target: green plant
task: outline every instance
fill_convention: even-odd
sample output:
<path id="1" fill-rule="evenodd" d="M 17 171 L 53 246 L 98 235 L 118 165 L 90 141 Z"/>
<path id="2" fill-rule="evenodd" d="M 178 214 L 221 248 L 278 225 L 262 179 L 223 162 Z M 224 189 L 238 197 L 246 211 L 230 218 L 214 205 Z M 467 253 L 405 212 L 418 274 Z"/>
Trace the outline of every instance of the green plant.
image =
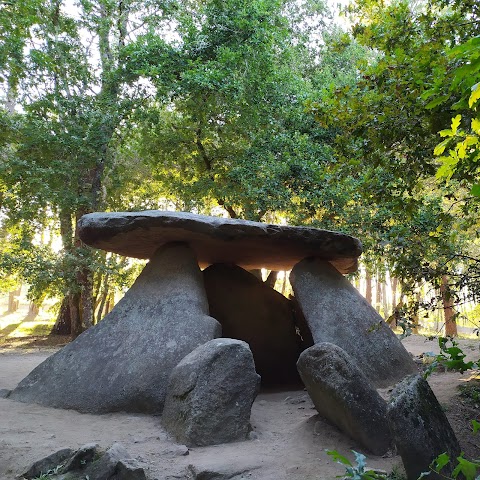
<path id="1" fill-rule="evenodd" d="M 371 469 L 367 469 L 365 455 L 364 455 L 353 450 L 352 451 L 355 456 L 355 464 L 353 464 L 344 456 L 333 450 L 328 450 L 327 454 L 331 456 L 336 462 L 344 466 L 346 470 L 346 475 L 337 476 L 337 478 L 350 478 L 354 480 L 371 480 L 386 479 L 390 478 L 386 474 L 377 472 L 377 471 Z"/>
<path id="2" fill-rule="evenodd" d="M 54 467 L 55 468 L 49 470 L 45 473 L 41 473 L 40 476 L 34 478 L 31 480 L 52 480 L 51 476 L 59 474 L 60 470 L 64 465 L 65 464 L 61 464 Z"/>
<path id="3" fill-rule="evenodd" d="M 466 356 L 463 351 L 458 345 L 458 343 L 451 337 L 438 337 L 438 343 L 440 348 L 440 352 L 426 370 L 424 374 L 425 379 L 427 377 L 440 366 L 442 366 L 447 369 L 456 371 L 463 373 L 468 370 L 479 368 L 480 360 L 475 362 L 471 361 L 466 362 L 465 359 Z"/>
<path id="4" fill-rule="evenodd" d="M 463 452 L 457 459 L 457 464 L 452 472 L 451 476 L 441 472 L 450 462 L 451 460 L 448 454 L 444 453 L 435 458 L 430 465 L 430 469 L 428 472 L 424 472 L 419 478 L 419 480 L 430 475 L 432 473 L 436 473 L 446 480 L 454 480 L 458 478 L 466 480 L 480 480 L 480 460 L 468 460 L 463 457 Z"/>

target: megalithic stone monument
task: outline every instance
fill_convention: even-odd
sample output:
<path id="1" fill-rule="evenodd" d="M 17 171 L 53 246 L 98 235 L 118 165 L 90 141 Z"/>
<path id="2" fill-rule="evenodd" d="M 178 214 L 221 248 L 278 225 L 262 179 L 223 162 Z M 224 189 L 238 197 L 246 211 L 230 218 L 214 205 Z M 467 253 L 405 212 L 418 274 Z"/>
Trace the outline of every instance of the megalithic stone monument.
<path id="1" fill-rule="evenodd" d="M 250 269 L 262 268 L 288 270 L 298 264 L 294 269 L 293 282 L 299 305 L 304 314 L 315 343 L 327 341 L 340 346 L 348 353 L 374 385 L 388 384 L 412 371 L 414 364 L 395 336 L 341 274 L 356 270 L 361 248 L 360 241 L 348 235 L 314 228 L 274 225 L 178 212 L 149 211 L 145 212 L 95 213 L 81 217 L 78 226 L 80 238 L 88 245 L 132 257 L 149 258 L 149 262 L 130 290 L 106 318 L 48 359 L 27 376 L 11 394 L 9 398 L 51 406 L 98 413 L 114 411 L 160 412 L 163 407 L 169 376 L 175 366 L 194 349 L 221 334 L 220 324 L 209 315 L 209 307 L 199 266 L 222 264 Z M 295 350 L 298 338 L 282 338 L 276 344 L 287 345 L 282 362 L 291 357 L 292 367 L 297 357 Z M 269 308 L 267 299 L 281 294 L 264 291 L 260 308 Z M 287 323 L 277 331 L 285 335 L 295 335 L 295 328 Z M 259 321 L 273 322 L 271 328 L 276 328 L 274 320 L 268 312 L 258 316 Z M 261 358 L 269 376 L 274 377 L 268 359 Z M 248 283 L 241 281 L 239 286 L 230 281 L 231 289 L 240 289 Z"/>

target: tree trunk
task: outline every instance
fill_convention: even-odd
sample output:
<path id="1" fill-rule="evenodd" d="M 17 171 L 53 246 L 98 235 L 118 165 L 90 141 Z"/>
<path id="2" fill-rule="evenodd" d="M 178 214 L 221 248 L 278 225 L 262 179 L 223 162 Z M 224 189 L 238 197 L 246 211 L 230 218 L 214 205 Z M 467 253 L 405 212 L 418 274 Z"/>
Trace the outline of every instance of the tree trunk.
<path id="1" fill-rule="evenodd" d="M 102 289 L 99 296 L 100 300 L 99 299 L 99 304 L 97 312 L 96 323 L 100 322 L 104 315 L 104 311 L 105 307 L 107 304 L 107 299 L 109 295 L 108 286 L 109 279 L 109 275 L 108 274 L 104 276 L 104 279 Z"/>
<path id="2" fill-rule="evenodd" d="M 28 315 L 30 316 L 34 316 L 34 317 L 39 314 L 40 306 L 33 302 L 30 302 L 29 306 L 29 310 Z"/>
<path id="3" fill-rule="evenodd" d="M 414 314 L 412 319 L 413 319 L 414 324 L 412 327 L 412 333 L 414 334 L 418 334 L 419 332 L 419 325 L 420 327 L 419 318 L 419 306 L 421 298 L 421 288 L 422 287 L 418 286 L 418 290 L 416 294 L 416 306 L 415 304 L 416 309 L 415 314 Z"/>
<path id="4" fill-rule="evenodd" d="M 443 306 L 445 325 L 445 335 L 453 337 L 457 335 L 457 327 L 455 319 L 455 313 L 453 305 L 453 296 L 449 286 L 448 279 L 447 275 L 442 275 L 440 290 Z"/>
<path id="5" fill-rule="evenodd" d="M 370 273 L 367 269 L 366 271 L 366 286 L 365 297 L 369 304 L 372 304 L 372 278 Z"/>
<path id="6" fill-rule="evenodd" d="M 377 272 L 376 281 L 376 296 L 375 307 L 378 313 L 380 314 L 381 309 L 382 291 L 382 284 L 380 280 L 380 276 Z"/>
<path id="7" fill-rule="evenodd" d="M 388 318 L 389 310 L 389 305 L 387 297 L 387 285 L 386 281 L 384 282 L 382 286 L 382 291 L 383 295 L 382 295 L 383 315 L 386 320 Z"/>
<path id="8" fill-rule="evenodd" d="M 392 292 L 392 308 L 396 306 L 397 304 L 397 292 L 398 280 L 396 277 L 392 277 L 394 278 L 391 278 Z"/>
<path id="9" fill-rule="evenodd" d="M 18 297 L 21 293 L 21 286 L 14 291 L 9 292 L 8 305 L 7 313 L 13 313 L 17 311 L 19 307 L 19 301 Z"/>
<path id="10" fill-rule="evenodd" d="M 264 283 L 268 286 L 272 288 L 276 287 L 275 286 L 278 275 L 278 271 L 271 270 L 267 278 Z"/>
<path id="11" fill-rule="evenodd" d="M 80 294 L 77 293 L 69 295 L 69 307 L 71 323 L 71 333 L 75 338 L 82 333 L 82 324 L 80 308 Z"/>
<path id="12" fill-rule="evenodd" d="M 71 335 L 71 325 L 70 304 L 70 300 L 68 296 L 65 296 L 62 301 L 57 319 L 55 324 L 50 333 L 52 335 Z"/>
<path id="13" fill-rule="evenodd" d="M 283 275 L 284 273 L 282 285 L 282 289 L 281 294 L 285 296 L 287 283 L 287 271 L 285 271 L 284 270 Z"/>

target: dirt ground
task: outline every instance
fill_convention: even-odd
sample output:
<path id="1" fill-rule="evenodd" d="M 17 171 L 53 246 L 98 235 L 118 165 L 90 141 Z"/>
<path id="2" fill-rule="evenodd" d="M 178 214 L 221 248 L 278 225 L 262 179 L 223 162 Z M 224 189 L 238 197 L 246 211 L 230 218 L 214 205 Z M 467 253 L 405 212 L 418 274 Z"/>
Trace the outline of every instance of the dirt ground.
<path id="1" fill-rule="evenodd" d="M 188 479 L 187 470 L 218 472 L 227 476 L 205 476 L 201 478 L 236 478 L 274 480 L 287 480 L 333 479 L 345 471 L 324 452 L 329 449 L 334 449 L 352 458 L 351 450 L 363 451 L 360 447 L 323 419 L 317 415 L 304 390 L 290 391 L 272 391 L 260 393 L 253 406 L 251 420 L 253 431 L 251 440 L 232 444 L 188 449 L 171 441 L 161 427 L 159 416 L 121 414 L 93 415 L 20 403 L 7 399 L 0 399 L 0 480 L 11 480 L 34 461 L 65 447 L 77 448 L 86 443 L 96 442 L 105 449 L 115 442 L 121 442 L 134 458 L 138 459 L 152 479 Z M 472 377 L 468 373 L 463 375 L 449 372 L 432 374 L 429 381 L 452 425 L 467 456 L 480 459 L 480 436 L 472 436 L 469 421 L 474 418 L 480 421 L 480 405 L 459 397 L 457 387 Z M 68 338 L 57 338 L 54 342 L 38 337 L 3 343 L 0 349 L 0 389 L 11 389 L 38 364 L 67 342 Z M 411 336 L 402 342 L 414 355 L 437 350 L 436 343 L 419 336 Z M 365 452 L 368 457 L 367 464 L 371 467 L 389 471 L 402 463 L 398 456 L 375 457 Z M 480 354 L 478 340 L 459 340 L 463 349 L 472 359 Z"/>

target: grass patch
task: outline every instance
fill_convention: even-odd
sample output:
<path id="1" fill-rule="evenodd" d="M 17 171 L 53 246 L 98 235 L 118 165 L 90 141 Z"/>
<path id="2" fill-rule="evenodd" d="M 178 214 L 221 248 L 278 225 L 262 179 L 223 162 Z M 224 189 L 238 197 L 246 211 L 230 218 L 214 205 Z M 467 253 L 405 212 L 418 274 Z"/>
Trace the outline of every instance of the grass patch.
<path id="1" fill-rule="evenodd" d="M 480 379 L 474 379 L 470 380 L 467 382 L 459 386 L 460 396 L 465 399 L 474 404 L 480 404 Z"/>

